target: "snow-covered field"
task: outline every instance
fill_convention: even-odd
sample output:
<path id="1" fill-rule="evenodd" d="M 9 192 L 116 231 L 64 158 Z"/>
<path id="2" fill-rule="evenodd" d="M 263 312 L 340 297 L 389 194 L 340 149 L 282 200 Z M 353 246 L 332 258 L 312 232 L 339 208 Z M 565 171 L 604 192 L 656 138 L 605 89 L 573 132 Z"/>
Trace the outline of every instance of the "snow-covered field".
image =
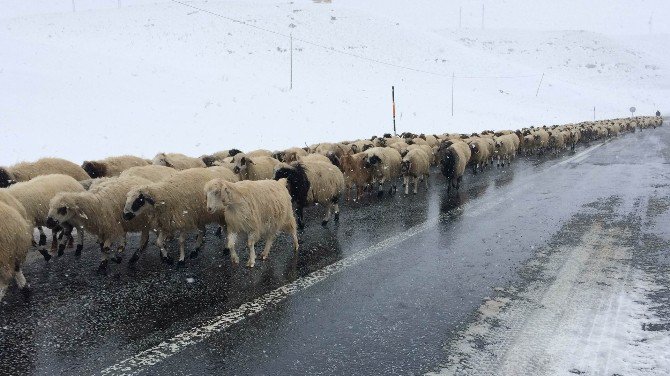
<path id="1" fill-rule="evenodd" d="M 77 161 L 127 153 L 150 157 L 160 150 L 198 155 L 231 147 L 276 149 L 317 142 L 360 138 L 392 131 L 390 88 L 396 86 L 398 132 L 463 132 L 579 121 L 596 118 L 627 116 L 629 106 L 636 106 L 639 114 L 669 111 L 670 8 L 665 1 L 541 1 L 367 1 L 345 0 L 319 1 L 150 1 L 74 0 L 55 0 L 0 0 L 0 124 L 4 141 L 0 165 L 52 155 Z M 289 89 L 290 65 L 289 34 L 293 34 L 293 90 Z M 452 117 L 451 76 L 456 75 Z M 482 3 L 484 7 L 484 26 L 482 30 Z"/>

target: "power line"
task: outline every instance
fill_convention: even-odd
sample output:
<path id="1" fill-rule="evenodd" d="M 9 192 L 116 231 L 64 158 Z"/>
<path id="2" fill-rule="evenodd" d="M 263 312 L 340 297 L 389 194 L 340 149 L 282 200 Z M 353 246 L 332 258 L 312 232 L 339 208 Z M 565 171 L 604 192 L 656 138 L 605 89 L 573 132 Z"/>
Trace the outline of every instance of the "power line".
<path id="1" fill-rule="evenodd" d="M 332 52 L 363 60 L 370 62 L 400 69 L 421 73 L 444 77 L 448 77 L 450 75 L 422 69 L 406 66 L 382 60 L 377 58 L 373 58 L 364 56 L 308 40 L 300 38 L 293 37 L 293 40 L 297 41 Z M 290 39 L 291 35 L 274 30 L 259 26 L 212 11 L 178 0 L 169 0 L 175 3 L 215 16 L 229 21 L 235 23 L 269 33 Z M 535 77 L 540 75 L 535 73 L 534 75 L 512 76 L 455 76 L 455 78 L 468 79 L 487 79 L 510 78 L 514 78 Z"/>

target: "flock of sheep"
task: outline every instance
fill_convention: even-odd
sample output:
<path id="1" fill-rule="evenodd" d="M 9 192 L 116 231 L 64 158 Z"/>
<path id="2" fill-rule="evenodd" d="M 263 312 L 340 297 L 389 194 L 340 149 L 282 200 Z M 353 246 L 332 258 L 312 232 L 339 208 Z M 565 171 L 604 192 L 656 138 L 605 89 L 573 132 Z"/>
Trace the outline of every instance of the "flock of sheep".
<path id="1" fill-rule="evenodd" d="M 188 257 L 195 258 L 202 247 L 206 224 L 216 224 L 227 232 L 227 246 L 234 264 L 240 263 L 234 246 L 239 235 L 246 235 L 249 256 L 247 266 L 255 265 L 255 242 L 265 240 L 261 259 L 267 258 L 277 233 L 286 232 L 292 236 L 294 251 L 299 249 L 297 230 L 304 226 L 303 209 L 316 204 L 325 209 L 324 226 L 333 215 L 336 222 L 339 218 L 339 199 L 344 195 L 348 201 L 355 186 L 357 201 L 377 186 L 377 196 L 383 196 L 386 184 L 390 194 L 396 192 L 400 176 L 406 195 L 411 188 L 416 195 L 420 181 L 427 182 L 431 166 L 439 166 L 447 182 L 447 191 L 458 188 L 468 165 L 475 174 L 488 166 L 509 164 L 518 154 L 556 153 L 580 143 L 617 136 L 621 133 L 662 125 L 661 117 L 638 117 L 547 127 L 534 127 L 513 131 L 485 131 L 478 134 L 419 135 L 408 133 L 340 143 L 324 143 L 276 152 L 261 150 L 244 153 L 235 149 L 195 158 L 180 154 L 158 153 L 153 160 L 130 156 L 112 157 L 98 161 L 85 161 L 82 166 L 62 159 L 46 158 L 0 169 L 0 301 L 13 279 L 24 292 L 28 286 L 21 269 L 28 251 L 34 245 L 47 261 L 55 254 L 61 257 L 66 247 L 73 247 L 73 229 L 77 235 L 76 256 L 81 255 L 85 231 L 97 238 L 103 256 L 98 271 L 106 274 L 109 260 L 119 263 L 126 244 L 126 233 L 141 233 L 139 249 L 134 252 L 128 263 L 135 263 L 147 246 L 150 232 L 156 232 L 162 261 L 173 264 L 165 243 L 176 236 L 179 244 L 178 266 L 185 263 L 185 239 L 188 234 L 197 232 L 196 244 Z M 42 227 L 52 229 L 51 249 L 47 251 L 47 237 Z M 38 242 L 33 237 L 34 227 L 40 232 Z"/>

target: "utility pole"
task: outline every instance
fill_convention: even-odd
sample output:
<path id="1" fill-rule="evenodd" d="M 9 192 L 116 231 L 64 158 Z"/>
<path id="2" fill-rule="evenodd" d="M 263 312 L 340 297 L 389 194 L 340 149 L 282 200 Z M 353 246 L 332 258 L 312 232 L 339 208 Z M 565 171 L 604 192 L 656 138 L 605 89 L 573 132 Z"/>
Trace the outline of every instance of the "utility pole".
<path id="1" fill-rule="evenodd" d="M 484 13 L 485 11 L 484 4 L 482 3 L 482 29 L 484 29 Z"/>
<path id="2" fill-rule="evenodd" d="M 393 125 L 393 129 L 394 135 L 397 135 L 396 130 L 396 110 L 394 94 L 394 86 L 392 86 L 392 109 Z"/>
<path id="3" fill-rule="evenodd" d="M 451 114 L 453 118 L 454 112 L 454 89 L 455 73 L 452 73 L 452 77 L 451 94 Z"/>
<path id="4" fill-rule="evenodd" d="M 292 40 L 293 42 L 292 34 L 290 34 L 290 90 L 292 90 L 292 86 L 293 70 L 293 46 L 292 48 L 293 43 Z"/>
<path id="5" fill-rule="evenodd" d="M 462 7 L 463 6 L 459 7 L 459 28 L 462 28 Z"/>
<path id="6" fill-rule="evenodd" d="M 536 91 L 536 98 L 538 95 L 539 91 L 542 81 L 543 81 L 544 73 L 543 73 L 540 81 L 538 85 L 538 87 Z"/>
<path id="7" fill-rule="evenodd" d="M 76 12 L 75 4 L 75 0 L 72 0 L 72 7 L 73 13 Z"/>
<path id="8" fill-rule="evenodd" d="M 595 122 L 596 119 L 596 108 L 594 105 L 593 110 L 593 118 Z"/>

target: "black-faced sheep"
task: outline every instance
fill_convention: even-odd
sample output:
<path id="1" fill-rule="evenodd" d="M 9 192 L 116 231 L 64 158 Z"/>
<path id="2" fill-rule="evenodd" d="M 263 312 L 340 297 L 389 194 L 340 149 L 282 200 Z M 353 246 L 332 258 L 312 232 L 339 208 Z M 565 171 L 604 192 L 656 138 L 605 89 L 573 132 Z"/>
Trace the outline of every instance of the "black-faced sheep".
<path id="1" fill-rule="evenodd" d="M 451 188 L 459 189 L 465 169 L 471 157 L 471 151 L 468 145 L 461 141 L 445 141 L 439 146 L 438 153 L 442 173 L 445 177 L 447 181 L 447 192 L 449 192 Z"/>
<path id="2" fill-rule="evenodd" d="M 414 185 L 413 193 L 417 194 L 419 180 L 424 180 L 427 188 L 428 184 L 427 180 L 429 176 L 430 164 L 430 158 L 423 149 L 413 149 L 408 151 L 406 155 L 403 158 L 401 164 L 401 172 L 403 177 L 406 196 L 409 192 L 410 179 L 413 179 Z"/>
<path id="3" fill-rule="evenodd" d="M 128 192 L 138 186 L 151 183 L 147 180 L 139 177 L 123 177 L 111 178 L 88 191 L 76 193 L 68 192 L 61 192 L 51 199 L 49 204 L 48 221 L 51 226 L 58 225 L 62 223 L 70 223 L 96 236 L 101 246 L 102 260 L 98 269 L 98 273 L 106 273 L 111 247 L 114 242 L 118 242 L 120 252 L 125 248 L 126 232 L 141 232 L 140 246 L 133 256 L 135 260 L 146 247 L 148 242 L 149 233 L 152 228 L 151 217 L 143 216 L 130 224 L 122 219 L 123 210 Z M 110 258 L 117 263 L 121 263 L 121 257 L 117 256 Z"/>
<path id="4" fill-rule="evenodd" d="M 173 168 L 177 170 L 183 170 L 191 168 L 202 167 L 206 167 L 205 163 L 202 159 L 190 157 L 183 154 L 177 153 L 158 153 L 154 158 L 152 162 L 155 165 L 159 165 Z"/>
<path id="5" fill-rule="evenodd" d="M 255 243 L 263 238 L 265 242 L 264 250 L 261 254 L 262 260 L 267 258 L 276 235 L 281 231 L 290 233 L 293 239 L 294 251 L 298 252 L 297 224 L 292 210 L 291 197 L 286 186 L 287 180 L 242 181 L 234 183 L 221 179 L 216 179 L 207 183 L 203 191 L 207 198 L 207 211 L 212 215 L 223 212 L 225 218 L 227 233 L 227 248 L 230 252 L 232 263 L 239 264 L 239 258 L 235 249 L 235 245 L 238 234 L 246 234 L 249 253 L 248 267 L 255 267 Z"/>
<path id="6" fill-rule="evenodd" d="M 15 183 L 28 181 L 38 176 L 53 174 L 61 174 L 70 176 L 77 180 L 84 180 L 89 178 L 88 174 L 79 166 L 72 162 L 58 158 L 43 158 L 33 162 L 22 162 L 9 167 L 0 167 L 0 188 L 5 188 Z"/>
<path id="7" fill-rule="evenodd" d="M 18 211 L 11 207 L 5 204 L 0 202 L 0 217 L 2 220 L 0 223 L 0 302 L 4 296 L 9 285 L 14 278 L 19 288 L 25 291 L 28 285 L 22 271 L 22 266 L 24 262 L 32 241 L 32 227 Z"/>
<path id="8" fill-rule="evenodd" d="M 17 199 L 25 209 L 27 222 L 38 229 L 40 235 L 38 245 L 38 249 L 47 262 L 52 256 L 46 251 L 46 235 L 42 227 L 47 225 L 47 218 L 49 207 L 49 202 L 54 196 L 60 192 L 81 192 L 85 190 L 78 181 L 67 175 L 58 174 L 38 176 L 29 181 L 18 183 L 6 188 L 7 192 Z M 64 228 L 58 227 L 52 228 L 52 243 L 51 247 L 52 251 L 56 249 L 57 239 L 57 233 L 62 230 L 69 232 L 71 228 L 69 224 L 63 223 Z M 80 241 L 77 246 L 77 250 L 83 249 L 83 233 L 79 234 Z M 64 249 L 59 249 L 59 255 L 62 255 Z"/>
<path id="9" fill-rule="evenodd" d="M 330 219 L 331 211 L 334 210 L 335 221 L 339 221 L 339 199 L 344 189 L 344 177 L 341 171 L 335 166 L 329 162 L 295 162 L 289 165 L 285 164 L 280 164 L 275 171 L 274 180 L 287 179 L 289 192 L 296 205 L 297 220 L 299 228 L 304 228 L 303 213 L 303 209 L 308 206 L 316 204 L 326 207 L 326 213 L 321 225 L 325 226 Z"/>
<path id="10" fill-rule="evenodd" d="M 401 175 L 401 163 L 402 159 L 399 152 L 395 149 L 386 147 L 375 147 L 365 151 L 366 155 L 365 160 L 365 167 L 370 170 L 373 178 L 379 185 L 378 196 L 383 196 L 383 184 L 387 181 L 389 181 L 391 185 L 389 192 L 390 193 L 397 191 L 396 179 Z"/>
<path id="11" fill-rule="evenodd" d="M 115 177 L 120 175 L 124 171 L 130 168 L 149 165 L 148 161 L 142 158 L 128 155 L 111 157 L 102 160 L 94 161 L 86 161 L 82 164 L 82 168 L 86 171 L 91 178 L 110 177 Z"/>
<path id="12" fill-rule="evenodd" d="M 160 249 L 162 260 L 170 265 L 173 261 L 167 254 L 165 243 L 167 237 L 179 232 L 179 266 L 183 266 L 185 262 L 185 241 L 187 233 L 193 231 L 198 231 L 198 235 L 195 250 L 191 252 L 190 258 L 196 258 L 202 245 L 206 224 L 217 223 L 224 226 L 222 214 L 213 215 L 206 211 L 206 198 L 203 190 L 206 183 L 213 179 L 220 178 L 236 182 L 239 178 L 226 167 L 216 167 L 198 168 L 184 170 L 160 182 L 134 188 L 127 194 L 123 211 L 123 218 L 128 221 L 133 221 L 136 216 L 146 213 L 152 218 L 154 227 L 159 233 L 157 243 Z"/>

